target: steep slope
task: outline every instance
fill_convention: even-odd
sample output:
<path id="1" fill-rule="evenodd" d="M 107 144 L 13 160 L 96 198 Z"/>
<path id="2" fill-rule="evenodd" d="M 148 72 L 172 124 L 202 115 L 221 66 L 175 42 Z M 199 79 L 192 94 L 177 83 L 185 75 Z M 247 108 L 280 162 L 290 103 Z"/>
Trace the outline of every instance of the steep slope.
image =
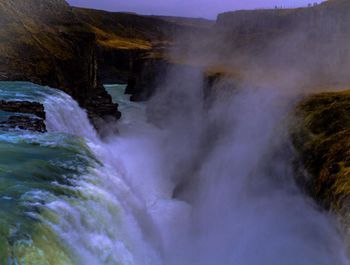
<path id="1" fill-rule="evenodd" d="M 296 159 L 296 168 L 299 172 L 298 176 L 298 180 L 301 185 L 321 206 L 339 215 L 347 228 L 350 228 L 350 221 L 348 217 L 350 206 L 350 90 L 346 91 L 316 94 L 307 97 L 298 104 L 296 110 L 296 118 L 290 127 L 291 136 L 295 147 L 299 155 Z"/>
<path id="2" fill-rule="evenodd" d="M 95 36 L 86 29 L 75 17 L 67 3 L 62 0 L 30 0 L 26 1 L 16 0 L 12 1 L 0 0 L 0 80 L 27 80 L 37 83 L 59 88 L 69 93 L 84 107 L 88 110 L 89 114 L 94 120 L 102 119 L 107 115 L 117 117 L 118 113 L 110 98 L 97 81 L 96 70 L 97 66 Z M 104 105 L 103 111 L 98 107 L 97 101 Z"/>

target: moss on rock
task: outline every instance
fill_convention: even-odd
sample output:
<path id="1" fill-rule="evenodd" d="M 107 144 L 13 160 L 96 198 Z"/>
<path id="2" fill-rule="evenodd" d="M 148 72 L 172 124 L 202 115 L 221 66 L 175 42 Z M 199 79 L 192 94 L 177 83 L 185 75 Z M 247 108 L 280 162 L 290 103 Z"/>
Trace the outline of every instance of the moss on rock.
<path id="1" fill-rule="evenodd" d="M 321 206 L 338 214 L 347 228 L 350 228 L 350 223 L 347 217 L 350 207 L 350 90 L 341 92 L 323 93 L 309 96 L 303 99 L 296 107 L 296 118 L 290 127 L 293 143 L 297 151 L 300 156 L 297 163 L 299 172 L 297 179 L 301 185 Z"/>

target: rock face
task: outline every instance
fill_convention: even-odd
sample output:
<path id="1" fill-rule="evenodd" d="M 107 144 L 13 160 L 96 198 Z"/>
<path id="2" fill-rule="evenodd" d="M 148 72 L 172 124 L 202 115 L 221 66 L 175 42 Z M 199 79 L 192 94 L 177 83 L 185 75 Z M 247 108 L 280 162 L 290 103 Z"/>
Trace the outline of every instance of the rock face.
<path id="1" fill-rule="evenodd" d="M 0 120 L 0 129 L 11 129 L 18 128 L 23 130 L 27 130 L 39 132 L 46 132 L 45 120 L 46 116 L 43 105 L 39 103 L 35 102 L 19 101 L 8 101 L 0 100 L 0 112 L 3 111 L 9 114 L 5 116 L 5 120 Z"/>
<path id="2" fill-rule="evenodd" d="M 164 60 L 160 59 L 140 59 L 134 61 L 132 67 L 130 76 L 128 81 L 128 85 L 126 89 L 126 94 L 130 94 L 132 95 L 130 99 L 133 101 L 143 101 L 148 99 L 156 92 L 157 86 L 161 84 L 167 72 L 172 64 Z"/>
<path id="3" fill-rule="evenodd" d="M 293 143 L 299 155 L 297 159 L 296 167 L 298 170 L 298 182 L 321 206 L 338 214 L 345 224 L 347 228 L 350 228 L 350 221 L 348 215 L 350 208 L 350 91 L 342 91 L 344 92 L 323 93 L 310 96 L 301 101 L 296 108 L 296 119 L 290 128 Z"/>
<path id="4" fill-rule="evenodd" d="M 69 94 L 91 113 L 103 119 L 107 116 L 114 116 L 118 113 L 116 104 L 112 109 L 112 102 L 98 81 L 97 74 L 97 48 L 95 35 L 75 17 L 69 5 L 64 0 L 30 0 L 26 1 L 16 0 L 11 1 L 0 0 L 0 28 L 5 30 L 0 30 L 0 80 L 24 80 L 61 89 Z M 105 97 L 104 102 L 110 106 L 111 113 L 102 112 L 90 101 L 99 101 L 101 97 Z"/>
<path id="5" fill-rule="evenodd" d="M 185 35 L 189 32 L 193 35 L 204 34 L 214 22 L 201 19 L 171 18 L 167 17 L 145 16 L 134 14 L 117 13 L 79 8 L 73 8 L 73 11 L 77 18 L 95 34 L 97 39 L 98 55 L 98 78 L 104 83 L 117 83 L 128 84 L 127 92 L 132 95 L 132 100 L 143 100 L 148 98 L 152 94 L 159 75 L 164 75 L 166 68 L 162 67 L 168 64 L 166 58 L 166 50 L 171 46 L 183 45 L 182 41 L 185 40 L 178 37 Z"/>

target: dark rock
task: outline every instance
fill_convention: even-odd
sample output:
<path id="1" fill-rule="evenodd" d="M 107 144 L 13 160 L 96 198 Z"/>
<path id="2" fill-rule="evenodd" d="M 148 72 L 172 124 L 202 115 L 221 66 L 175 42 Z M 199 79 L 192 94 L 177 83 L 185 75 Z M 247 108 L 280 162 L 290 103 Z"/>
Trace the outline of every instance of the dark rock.
<path id="1" fill-rule="evenodd" d="M 121 115 L 121 114 L 118 110 L 118 104 L 116 104 L 112 103 L 112 99 L 110 95 L 106 92 L 104 94 L 100 94 L 92 97 L 89 97 L 84 106 L 87 110 L 88 116 L 92 122 L 95 127 L 98 128 L 102 123 L 107 122 L 115 120 L 120 119 Z"/>
<path id="2" fill-rule="evenodd" d="M 46 128 L 45 123 L 46 114 L 44 108 L 42 104 L 36 102 L 22 101 L 8 101 L 0 100 L 0 110 L 5 112 L 16 113 L 12 116 L 10 116 L 4 121 L 0 121 L 0 129 L 11 129 L 18 128 L 23 130 L 27 130 L 39 132 L 46 132 Z"/>
<path id="3" fill-rule="evenodd" d="M 11 129 L 20 128 L 18 129 L 33 131 L 43 133 L 47 131 L 46 128 L 45 124 L 43 119 L 36 118 L 29 116 L 11 116 L 5 121 L 0 122 L 0 129 Z"/>
<path id="4" fill-rule="evenodd" d="M 134 61 L 132 67 L 132 71 L 129 78 L 127 87 L 125 93 L 131 95 L 130 100 L 133 101 L 144 101 L 149 99 L 155 92 L 157 88 L 164 80 L 170 67 L 175 67 L 180 65 L 170 63 L 162 59 L 142 59 Z"/>
<path id="5" fill-rule="evenodd" d="M 38 117 L 42 119 L 46 119 L 46 114 L 44 108 L 45 107 L 41 104 L 36 102 L 20 101 L 8 101 L 0 100 L 0 110 L 6 111 L 9 112 L 23 113 L 36 115 Z"/>
<path id="6" fill-rule="evenodd" d="M 105 84 L 127 84 L 129 79 L 132 72 L 132 68 L 134 63 L 145 55 L 145 51 L 137 49 L 114 49 L 106 47 L 98 46 L 98 65 L 99 63 L 98 73 L 99 79 Z"/>

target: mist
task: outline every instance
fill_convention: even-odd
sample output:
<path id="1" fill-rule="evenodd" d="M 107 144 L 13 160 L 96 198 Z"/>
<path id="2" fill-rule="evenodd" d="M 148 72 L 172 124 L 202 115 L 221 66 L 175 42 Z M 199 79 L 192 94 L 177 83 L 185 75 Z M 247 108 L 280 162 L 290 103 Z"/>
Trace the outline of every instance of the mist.
<path id="1" fill-rule="evenodd" d="M 147 105 L 148 122 L 141 121 L 133 126 L 121 127 L 118 139 L 110 138 L 108 144 L 127 154 L 121 158 L 127 172 L 126 176 L 134 192 L 140 196 L 141 200 L 146 202 L 147 210 L 159 234 L 157 244 L 162 255 L 164 264 L 202 264 L 243 264 L 247 265 L 262 264 L 270 265 L 291 264 L 349 264 L 345 252 L 343 240 L 340 235 L 341 229 L 331 215 L 321 210 L 299 190 L 294 181 L 290 160 L 293 151 L 288 142 L 283 122 L 293 104 L 293 98 L 272 87 L 258 87 L 248 84 L 238 87 L 230 97 L 219 97 L 208 105 L 203 94 L 203 77 L 199 71 L 190 67 L 180 68 L 171 69 L 155 95 Z"/>
<path id="2" fill-rule="evenodd" d="M 343 77 L 343 70 L 336 60 L 333 65 L 337 66 L 320 79 L 319 75 L 329 63 L 328 59 L 320 60 L 319 56 L 325 50 L 330 51 L 340 43 L 332 43 L 328 46 L 300 49 L 311 40 L 308 30 L 298 24 L 289 33 L 276 37 L 259 51 L 245 47 L 227 52 L 231 47 L 224 30 L 199 40 L 186 36 L 177 37 L 187 41 L 187 46 L 170 52 L 170 57 L 179 58 L 190 64 L 199 63 L 200 67 L 179 65 L 169 68 L 159 85 L 154 96 L 146 103 L 144 117 L 132 125 L 119 126 L 120 136 L 108 138 L 108 145 L 114 146 L 118 152 L 128 154 L 121 158 L 127 172 L 126 177 L 133 190 L 145 203 L 147 213 L 158 236 L 154 244 L 161 254 L 163 265 L 210 265 L 215 264 L 274 265 L 349 264 L 343 235 L 343 229 L 332 214 L 323 210 L 297 186 L 292 161 L 295 155 L 288 132 L 289 119 L 297 101 L 302 95 L 323 90 L 318 85 L 323 81 L 332 82 Z M 205 68 L 217 65 L 218 61 L 230 70 L 239 71 L 239 82 L 232 80 L 232 76 L 223 76 L 216 81 L 207 95 L 207 83 Z M 198 56 L 198 48 L 203 54 Z M 151 233 L 146 229 L 145 235 Z"/>
<path id="3" fill-rule="evenodd" d="M 144 241 L 151 246 L 158 259 L 144 264 L 189 265 L 235 264 L 254 265 L 305 265 L 349 265 L 343 228 L 333 214 L 323 210 L 297 186 L 293 162 L 296 156 L 288 132 L 289 119 L 298 99 L 305 94 L 317 92 L 325 89 L 318 84 L 326 85 L 347 80 L 348 65 L 341 60 L 339 50 L 347 51 L 340 43 L 343 34 L 323 26 L 336 23 L 335 17 L 321 15 L 319 27 L 304 27 L 308 17 L 298 17 L 295 23 L 277 24 L 277 30 L 270 30 L 270 25 L 275 26 L 274 20 L 261 26 L 258 20 L 244 25 L 244 31 L 229 27 L 230 20 L 220 19 L 209 34 L 184 34 L 173 37 L 184 45 L 169 50 L 168 58 L 175 61 L 181 58 L 181 64 L 175 65 L 160 73 L 161 77 L 156 92 L 136 115 L 125 115 L 131 119 L 118 124 L 119 135 L 110 134 L 102 143 L 101 160 L 115 172 L 119 172 L 129 191 L 119 195 L 127 210 L 135 219 Z M 220 75 L 208 89 L 207 70 L 226 69 L 227 74 Z M 336 38 L 331 42 L 317 42 L 329 34 Z M 145 253 L 144 245 L 136 244 L 135 253 Z M 118 185 L 112 183 L 109 192 L 119 191 Z M 138 229 L 132 227 L 127 230 L 135 233 L 139 239 Z M 262 28 L 255 32 L 256 24 Z"/>

